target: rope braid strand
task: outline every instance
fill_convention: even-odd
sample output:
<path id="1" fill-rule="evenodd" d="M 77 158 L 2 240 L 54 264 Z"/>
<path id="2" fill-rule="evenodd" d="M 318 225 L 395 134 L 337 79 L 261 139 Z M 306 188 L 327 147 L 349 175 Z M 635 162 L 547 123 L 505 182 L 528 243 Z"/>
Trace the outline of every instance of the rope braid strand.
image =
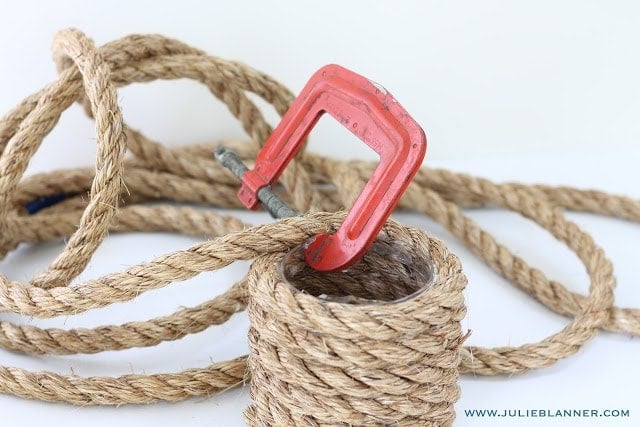
<path id="1" fill-rule="evenodd" d="M 27 398 L 81 405 L 173 402 L 226 390 L 254 376 L 251 392 L 255 402 L 244 413 L 248 422 L 284 425 L 330 425 L 327 413 L 356 424 L 394 422 L 400 425 L 444 425 L 453 422 L 452 404 L 458 398 L 457 372 L 486 375 L 513 374 L 548 366 L 575 353 L 601 329 L 640 335 L 640 311 L 613 306 L 614 268 L 590 236 L 563 215 L 563 208 L 640 222 L 640 201 L 625 197 L 564 187 L 501 184 L 445 170 L 422 168 L 401 201 L 399 209 L 427 215 L 442 224 L 499 274 L 552 310 L 573 319 L 565 328 L 541 341 L 516 347 L 464 347 L 459 322 L 465 312 L 461 292 L 466 282 L 458 262 L 438 240 L 426 238 L 423 233 L 390 220 L 380 236 L 394 236 L 402 249 L 434 261 L 436 271 L 428 291 L 378 307 L 356 299 L 387 299 L 358 290 L 349 302 L 324 301 L 291 285 L 274 267 L 291 251 L 317 233 L 334 231 L 345 215 L 336 212 L 348 207 L 376 165 L 369 162 L 331 159 L 301 150 L 282 176 L 280 196 L 305 215 L 251 228 L 235 218 L 176 204 L 144 204 L 150 201 L 184 202 L 224 208 L 238 208 L 236 179 L 213 159 L 214 143 L 168 149 L 125 124 L 117 101 L 116 88 L 133 83 L 165 79 L 189 78 L 204 84 L 240 122 L 252 140 L 241 143 L 224 140 L 246 161 L 253 159 L 272 130 L 246 92 L 256 94 L 283 115 L 294 98 L 291 92 L 272 78 L 245 65 L 213 57 L 180 42 L 157 35 L 130 35 L 98 48 L 80 31 L 64 30 L 55 37 L 53 48 L 59 79 L 25 99 L 0 120 L 0 255 L 4 256 L 23 242 L 34 244 L 66 236 L 65 248 L 45 271 L 23 284 L 0 275 L 0 311 L 41 318 L 74 314 L 135 298 L 139 294 L 244 260 L 255 260 L 249 275 L 212 300 L 147 321 L 78 329 L 45 328 L 0 321 L 0 347 L 29 355 L 89 353 L 152 346 L 221 324 L 249 305 L 251 322 L 249 370 L 246 356 L 176 373 L 111 377 L 83 377 L 0 366 L 0 392 Z M 513 254 L 460 210 L 494 205 L 518 213 L 548 230 L 555 238 L 565 243 L 583 263 L 590 279 L 588 295 L 572 292 Z M 23 176 L 29 162 L 47 134 L 55 127 L 63 111 L 78 101 L 95 121 L 98 148 L 95 169 L 80 168 Z M 211 238 L 192 246 L 90 281 L 75 282 L 108 232 L 167 231 Z M 367 325 L 382 312 L 395 335 L 369 335 Z M 321 353 L 305 322 L 324 325 L 318 336 L 336 353 Z M 363 365 L 387 374 L 385 381 L 363 384 Z M 364 320 L 352 330 L 341 331 L 340 315 Z M 440 362 L 409 372 L 410 364 L 424 359 L 430 353 Z M 387 358 L 386 346 L 403 348 L 404 361 Z M 277 368 L 277 354 L 290 354 L 289 371 Z M 336 278 L 335 289 L 369 280 Z M 417 327 L 424 334 L 405 334 L 402 321 Z M 372 389 L 386 397 L 386 406 L 371 397 Z M 400 265 L 397 271 L 413 274 Z"/>

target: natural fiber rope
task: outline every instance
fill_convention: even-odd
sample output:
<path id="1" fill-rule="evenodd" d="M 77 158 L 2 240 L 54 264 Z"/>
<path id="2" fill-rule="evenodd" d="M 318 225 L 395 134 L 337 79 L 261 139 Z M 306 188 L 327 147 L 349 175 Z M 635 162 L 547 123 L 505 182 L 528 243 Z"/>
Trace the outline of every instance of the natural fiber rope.
<path id="1" fill-rule="evenodd" d="M 307 267 L 300 247 L 287 254 L 275 254 L 258 258 L 251 267 L 248 277 L 250 300 L 248 311 L 251 327 L 249 334 L 250 353 L 248 366 L 252 376 L 250 392 L 253 404 L 244 412 L 247 423 L 252 426 L 351 425 L 442 426 L 451 424 L 455 416 L 453 405 L 460 395 L 458 380 L 459 352 L 463 339 L 460 322 L 466 313 L 463 292 L 466 282 L 459 260 L 438 240 L 430 239 L 421 231 L 390 223 L 380 235 L 376 244 L 358 264 L 340 273 L 318 273 Z"/>
<path id="2" fill-rule="evenodd" d="M 66 236 L 66 246 L 50 266 L 25 284 L 0 276 L 0 310 L 38 317 L 69 315 L 135 298 L 142 293 L 247 259 L 266 260 L 290 250 L 316 234 L 337 228 L 343 216 L 320 212 L 249 228 L 236 219 L 191 207 L 142 203 L 159 199 L 237 209 L 236 179 L 212 159 L 213 143 L 177 148 L 163 147 L 123 124 L 114 88 L 159 79 L 191 78 L 205 84 L 240 121 L 253 142 L 232 145 L 244 160 L 251 161 L 272 130 L 245 92 L 255 93 L 283 115 L 294 96 L 270 77 L 244 65 L 215 58 L 179 42 L 160 36 L 128 36 L 97 49 L 81 32 L 66 29 L 55 37 L 54 54 L 61 76 L 53 83 L 27 98 L 0 120 L 0 254 L 5 255 L 22 242 L 36 243 Z M 613 267 L 589 235 L 563 216 L 563 208 L 640 221 L 640 202 L 624 197 L 569 188 L 500 184 L 448 171 L 422 168 L 402 200 L 399 209 L 422 213 L 441 223 L 500 274 L 556 312 L 574 318 L 564 329 L 538 343 L 496 348 L 463 347 L 459 371 L 490 375 L 518 373 L 548 365 L 573 354 L 600 329 L 640 334 L 640 311 L 613 307 Z M 248 377 L 245 357 L 175 373 L 113 377 L 83 377 L 0 366 L 0 391 L 23 397 L 85 405 L 178 401 L 191 396 L 206 395 L 238 385 Z M 27 354 L 60 354 L 89 353 L 155 345 L 162 341 L 173 340 L 223 322 L 246 306 L 252 296 L 243 280 L 213 300 L 156 319 L 89 329 L 63 330 L 0 322 L 0 346 Z M 539 224 L 574 251 L 591 277 L 588 296 L 572 292 L 515 256 L 461 212 L 460 207 L 481 207 L 491 205 L 515 211 Z M 325 158 L 302 150 L 281 179 L 283 197 L 301 212 L 317 211 L 336 212 L 348 206 L 376 164 Z M 65 109 L 78 100 L 95 120 L 98 146 L 95 170 L 73 169 L 23 177 L 29 161 Z M 109 231 L 170 231 L 212 238 L 195 245 L 93 280 L 74 282 Z M 64 193 L 67 199 L 31 216 L 24 206 L 35 199 Z M 134 157 L 125 160 L 125 146 Z M 391 220 L 386 231 L 399 227 Z"/>

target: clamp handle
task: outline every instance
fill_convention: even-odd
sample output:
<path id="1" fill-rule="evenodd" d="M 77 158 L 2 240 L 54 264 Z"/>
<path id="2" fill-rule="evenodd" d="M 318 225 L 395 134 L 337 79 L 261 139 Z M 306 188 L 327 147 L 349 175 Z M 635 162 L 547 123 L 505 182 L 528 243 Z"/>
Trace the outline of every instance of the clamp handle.
<path id="1" fill-rule="evenodd" d="M 305 254 L 306 262 L 313 268 L 320 271 L 333 271 L 343 269 L 360 259 L 371 246 L 402 195 L 419 169 L 426 151 L 426 138 L 422 129 L 383 87 L 349 70 L 333 64 L 323 67 L 314 74 L 290 107 L 259 153 L 254 169 L 242 174 L 242 185 L 237 195 L 246 207 L 256 209 L 259 203 L 258 190 L 276 182 L 289 162 L 296 156 L 308 134 L 324 113 L 328 113 L 380 155 L 380 162 L 340 227 L 334 234 L 318 234 L 307 248 Z"/>

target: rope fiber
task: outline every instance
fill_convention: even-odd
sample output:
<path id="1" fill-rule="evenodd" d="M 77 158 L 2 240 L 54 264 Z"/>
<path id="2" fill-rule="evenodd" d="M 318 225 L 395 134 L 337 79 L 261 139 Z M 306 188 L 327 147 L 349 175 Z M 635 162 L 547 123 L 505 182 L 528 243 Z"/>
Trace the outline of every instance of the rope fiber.
<path id="1" fill-rule="evenodd" d="M 177 148 L 164 147 L 125 124 L 117 100 L 116 89 L 133 83 L 185 78 L 203 83 L 240 122 L 250 138 L 249 142 L 224 141 L 246 162 L 252 161 L 272 130 L 247 93 L 256 94 L 283 115 L 294 98 L 291 92 L 271 77 L 240 63 L 216 58 L 180 42 L 158 35 L 131 35 L 97 48 L 83 33 L 72 29 L 59 32 L 53 41 L 53 54 L 59 73 L 57 80 L 26 98 L 0 120 L 0 256 L 4 256 L 22 243 L 34 244 L 65 237 L 65 247 L 47 269 L 23 284 L 0 275 L 0 311 L 41 318 L 70 315 L 132 299 L 147 291 L 224 267 L 238 260 L 256 260 L 252 269 L 270 270 L 269 264 L 316 234 L 337 229 L 343 217 L 342 210 L 349 207 L 377 164 L 370 162 L 333 159 L 302 150 L 284 172 L 277 192 L 295 209 L 306 214 L 251 228 L 236 218 L 186 205 L 194 204 L 224 208 L 242 207 L 236 197 L 239 181 L 212 158 L 217 144 L 201 144 Z M 640 221 L 640 200 L 595 191 L 561 187 L 501 184 L 459 173 L 423 167 L 400 202 L 399 210 L 423 214 L 439 222 L 498 273 L 551 310 L 571 318 L 569 325 L 541 341 L 514 347 L 488 348 L 456 344 L 458 372 L 485 375 L 516 374 L 550 365 L 577 352 L 599 329 L 640 335 L 640 312 L 636 309 L 615 307 L 613 267 L 591 237 L 563 215 L 564 209 Z M 83 377 L 0 366 L 0 392 L 27 398 L 84 405 L 115 405 L 179 400 L 219 392 L 240 385 L 256 372 L 262 385 L 269 381 L 268 365 L 247 367 L 246 356 L 180 372 L 112 377 Z M 0 321 L 0 347 L 26 355 L 90 353 L 153 346 L 219 325 L 251 304 L 252 329 L 256 313 L 279 309 L 269 299 L 251 299 L 260 285 L 243 279 L 210 301 L 147 321 L 74 329 L 46 328 Z M 462 212 L 461 208 L 477 208 L 494 206 L 513 211 L 540 225 L 575 253 L 589 274 L 589 292 L 585 295 L 572 292 L 509 251 Z M 78 101 L 95 121 L 97 148 L 95 167 L 62 170 L 23 177 L 30 160 L 66 108 Z M 192 246 L 93 280 L 75 281 L 109 232 L 162 231 L 210 237 Z M 250 343 L 266 359 L 265 329 L 250 333 Z M 415 231 L 390 220 L 382 233 L 411 234 L 415 242 Z M 261 416 L 253 405 L 246 412 L 248 422 Z M 266 395 L 255 403 L 276 412 Z M 304 425 L 326 425 L 303 417 L 295 421 Z M 418 416 L 398 403 L 397 410 L 407 417 Z M 325 387 L 339 386 L 331 380 L 313 377 Z M 431 301 L 416 299 L 426 311 Z M 344 368 L 344 375 L 357 375 L 356 371 Z M 443 244 L 431 238 L 432 249 Z"/>

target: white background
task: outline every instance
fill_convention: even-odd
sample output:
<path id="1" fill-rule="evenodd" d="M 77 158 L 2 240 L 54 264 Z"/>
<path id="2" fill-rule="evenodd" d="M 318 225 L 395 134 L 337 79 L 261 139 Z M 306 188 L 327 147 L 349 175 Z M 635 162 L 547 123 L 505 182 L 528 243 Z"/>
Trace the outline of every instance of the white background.
<path id="1" fill-rule="evenodd" d="M 101 44 L 130 33 L 162 33 L 182 40 L 220 57 L 239 60 L 269 73 L 297 92 L 314 70 L 329 62 L 339 63 L 385 85 L 425 129 L 430 143 L 426 163 L 497 179 L 593 187 L 640 198 L 638 164 L 640 160 L 640 58 L 640 8 L 633 2 L 550 1 L 528 2 L 438 2 L 416 1 L 378 2 L 324 0 L 319 2 L 72 1 L 0 2 L 0 111 L 5 111 L 56 77 L 48 48 L 56 30 L 74 25 Z M 456 425 L 639 425 L 640 370 L 637 364 L 638 338 L 602 333 L 577 355 L 550 368 L 510 378 L 463 377 Z M 419 216 L 399 215 L 400 219 L 441 237 L 461 256 L 470 284 L 467 293 L 469 313 L 464 326 L 473 330 L 469 343 L 477 345 L 511 345 L 540 340 L 568 322 L 531 300 L 488 269 L 440 227 Z M 158 347 L 88 356 L 27 357 L 0 350 L 0 364 L 86 375 L 114 375 L 171 371 L 198 366 L 246 353 L 246 317 L 239 315 L 226 325 Z M 235 390 L 218 397 L 173 404 L 111 408 L 80 408 L 0 396 L 1 425 L 56 425 L 242 426 L 241 412 L 248 402 L 247 390 Z M 126 122 L 170 146 L 245 135 L 223 106 L 196 82 L 178 81 L 135 85 L 119 91 Z M 120 323 L 170 313 L 179 305 L 193 305 L 222 291 L 230 279 L 241 277 L 247 266 L 243 264 L 143 295 L 137 301 L 66 318 L 40 321 L 0 313 L 0 319 L 68 328 Z M 470 214 L 528 261 L 573 290 L 586 292 L 588 278 L 574 256 L 543 232 L 515 215 L 497 211 L 478 211 Z M 640 306 L 636 249 L 640 241 L 637 224 L 573 213 L 571 217 L 593 234 L 615 264 L 618 279 L 617 302 L 624 306 Z M 91 123 L 76 105 L 65 114 L 32 162 L 29 172 L 92 164 L 95 147 Z M 179 235 L 111 235 L 81 278 L 92 278 L 191 244 L 197 240 Z M 464 416 L 464 409 L 631 409 L 628 419 L 473 419 Z M 23 246 L 0 263 L 0 271 L 12 279 L 24 280 L 45 267 L 62 247 L 59 241 L 37 247 Z M 337 156 L 375 159 L 373 153 L 352 138 L 326 118 L 312 134 L 310 149 Z M 253 224 L 268 220 L 264 215 L 242 215 Z"/>

